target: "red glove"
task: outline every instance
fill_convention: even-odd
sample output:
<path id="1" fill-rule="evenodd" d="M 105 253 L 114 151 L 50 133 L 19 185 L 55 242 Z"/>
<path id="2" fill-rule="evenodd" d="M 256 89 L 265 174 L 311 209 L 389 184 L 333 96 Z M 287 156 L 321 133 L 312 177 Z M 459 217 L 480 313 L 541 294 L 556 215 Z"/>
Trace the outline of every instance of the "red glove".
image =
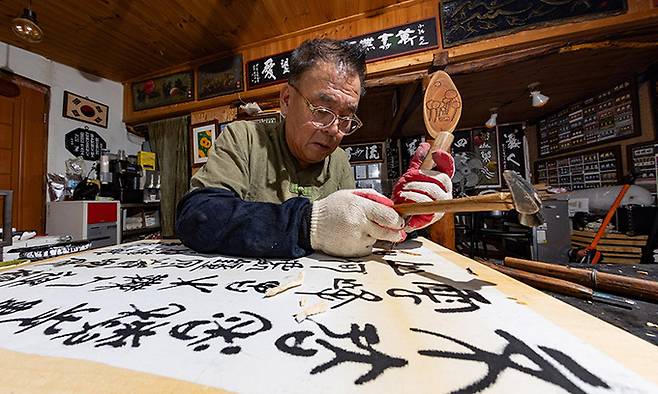
<path id="1" fill-rule="evenodd" d="M 419 146 L 410 162 L 408 169 L 394 186 L 392 199 L 396 204 L 401 203 L 424 202 L 452 199 L 452 184 L 451 179 L 454 174 L 454 161 L 451 155 L 441 149 L 431 154 L 435 165 L 434 170 L 421 170 L 420 167 L 430 148 L 430 144 L 425 142 Z M 405 231 L 409 232 L 426 227 L 440 219 L 444 214 L 441 212 L 433 214 L 415 215 L 407 217 Z"/>

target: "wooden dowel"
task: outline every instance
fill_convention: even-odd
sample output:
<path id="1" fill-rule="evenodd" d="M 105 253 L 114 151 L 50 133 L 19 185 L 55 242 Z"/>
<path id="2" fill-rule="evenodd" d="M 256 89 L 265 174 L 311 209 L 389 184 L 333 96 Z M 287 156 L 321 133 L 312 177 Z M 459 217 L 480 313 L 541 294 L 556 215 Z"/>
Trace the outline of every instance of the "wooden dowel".
<path id="1" fill-rule="evenodd" d="M 658 301 L 658 282 L 642 279 L 628 277 L 620 275 L 606 273 L 591 269 L 575 268 L 542 262 L 506 257 L 504 261 L 505 266 L 511 267 L 530 272 L 537 273 L 576 282 L 586 286 L 612 293 L 625 295 L 630 297 L 643 299 L 656 302 Z"/>

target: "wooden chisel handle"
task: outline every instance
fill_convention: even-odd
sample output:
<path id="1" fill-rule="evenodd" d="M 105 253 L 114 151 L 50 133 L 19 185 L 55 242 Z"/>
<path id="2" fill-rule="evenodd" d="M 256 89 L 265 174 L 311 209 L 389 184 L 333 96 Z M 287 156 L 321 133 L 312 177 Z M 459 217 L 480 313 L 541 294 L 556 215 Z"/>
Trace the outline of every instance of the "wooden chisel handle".
<path id="1" fill-rule="evenodd" d="M 575 268 L 542 262 L 506 257 L 504 260 L 504 265 L 522 270 L 541 274 L 572 281 L 597 289 L 616 294 L 621 294 L 629 297 L 640 298 L 654 302 L 658 302 L 658 282 L 602 272 L 592 269 Z"/>
<path id="2" fill-rule="evenodd" d="M 495 264 L 486 262 L 479 262 L 491 268 L 539 289 L 551 291 L 576 297 L 591 300 L 593 292 L 590 288 L 583 286 L 579 284 L 560 279 L 555 278 L 524 271 Z"/>

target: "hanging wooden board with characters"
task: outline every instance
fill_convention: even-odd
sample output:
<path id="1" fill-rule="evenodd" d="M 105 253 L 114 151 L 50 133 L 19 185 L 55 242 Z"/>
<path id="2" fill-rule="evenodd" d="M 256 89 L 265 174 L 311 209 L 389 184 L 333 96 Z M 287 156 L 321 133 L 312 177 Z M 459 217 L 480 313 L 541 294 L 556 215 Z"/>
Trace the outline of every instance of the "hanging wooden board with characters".
<path id="1" fill-rule="evenodd" d="M 422 239 L 405 242 L 399 249 L 350 260 L 318 254 L 289 260 L 199 254 L 177 243 L 142 242 L 102 248 L 0 271 L 0 386 L 3 392 L 52 392 L 207 393 L 224 391 L 246 393 L 417 393 L 510 393 L 526 386 L 533 393 L 656 393 L 657 347 L 483 266 Z M 270 290 L 295 282 L 297 286 L 269 298 Z"/>

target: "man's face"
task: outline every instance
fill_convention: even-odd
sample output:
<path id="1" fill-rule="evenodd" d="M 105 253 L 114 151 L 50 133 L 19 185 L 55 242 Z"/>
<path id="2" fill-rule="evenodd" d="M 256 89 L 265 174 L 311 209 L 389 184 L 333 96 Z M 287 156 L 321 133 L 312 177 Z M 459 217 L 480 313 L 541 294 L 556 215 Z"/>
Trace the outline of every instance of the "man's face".
<path id="1" fill-rule="evenodd" d="M 280 98 L 282 111 L 286 114 L 285 136 L 289 148 L 302 167 L 322 161 L 336 149 L 344 136 L 338 131 L 338 121 L 326 128 L 319 128 L 312 123 L 313 115 L 302 95 L 306 97 L 312 105 L 326 107 L 338 115 L 347 117 L 352 115 L 356 112 L 360 97 L 361 85 L 357 74 L 341 68 L 337 68 L 333 63 L 320 62 L 304 73 L 295 85 L 296 89 L 288 85 L 282 89 Z"/>

